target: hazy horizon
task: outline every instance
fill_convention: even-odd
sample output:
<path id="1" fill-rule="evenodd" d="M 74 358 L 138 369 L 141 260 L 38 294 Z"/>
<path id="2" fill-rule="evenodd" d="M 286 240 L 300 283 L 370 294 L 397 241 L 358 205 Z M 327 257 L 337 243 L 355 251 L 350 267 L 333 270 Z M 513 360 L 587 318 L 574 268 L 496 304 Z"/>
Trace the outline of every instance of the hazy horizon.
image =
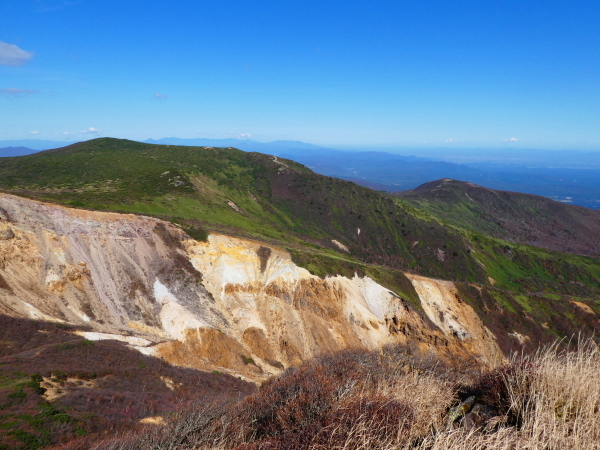
<path id="1" fill-rule="evenodd" d="M 546 148 L 524 147 L 515 146 L 507 147 L 498 146 L 494 147 L 465 146 L 443 144 L 437 145 L 380 145 L 372 144 L 358 145 L 327 145 L 300 139 L 295 140 L 289 139 L 262 140 L 254 138 L 243 138 L 227 137 L 221 138 L 187 137 L 172 136 L 156 138 L 135 139 L 115 136 L 96 136 L 87 138 L 55 139 L 37 139 L 33 137 L 28 137 L 17 139 L 0 139 L 0 148 L 15 146 L 23 146 L 35 150 L 55 148 L 36 145 L 28 147 L 27 142 L 32 144 L 50 142 L 64 146 L 104 137 L 108 138 L 125 139 L 139 142 L 160 141 L 172 139 L 187 141 L 203 140 L 212 141 L 224 141 L 228 140 L 243 143 L 271 144 L 278 142 L 296 142 L 320 148 L 333 150 L 363 152 L 385 152 L 393 154 L 406 154 L 406 152 L 428 153 L 432 151 L 465 152 L 474 152 L 478 151 L 485 152 L 505 152 L 509 154 L 520 151 L 533 152 L 547 152 L 554 153 L 574 151 L 580 153 L 599 153 L 600 149 Z"/>
<path id="2" fill-rule="evenodd" d="M 600 76 L 600 5 L 596 2 L 537 2 L 501 3 L 424 1 L 417 4 L 348 2 L 216 2 L 199 5 L 189 0 L 167 4 L 153 0 L 140 5 L 109 0 L 6 0 L 0 7 L 0 140 L 35 138 L 54 140 L 106 136 L 143 140 L 165 136 L 185 136 L 191 138 L 250 138 L 257 141 L 300 140 L 328 147 L 448 147 L 600 150 L 600 92 L 597 81 Z"/>

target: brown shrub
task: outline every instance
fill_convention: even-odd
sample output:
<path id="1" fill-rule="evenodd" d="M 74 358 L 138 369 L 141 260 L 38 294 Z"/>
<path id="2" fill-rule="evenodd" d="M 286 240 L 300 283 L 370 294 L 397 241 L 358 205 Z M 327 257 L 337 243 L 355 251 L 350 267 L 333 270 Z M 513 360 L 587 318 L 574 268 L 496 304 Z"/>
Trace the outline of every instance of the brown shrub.
<path id="1" fill-rule="evenodd" d="M 402 445 L 442 424 L 443 412 L 450 406 L 453 396 L 449 383 L 433 379 L 425 370 L 406 369 L 406 358 L 392 357 L 394 352 L 383 354 L 361 350 L 351 350 L 321 357 L 290 370 L 280 377 L 265 384 L 255 393 L 234 407 L 215 422 L 211 433 L 226 437 L 219 445 L 239 450 L 325 449 L 337 448 L 352 449 L 382 448 Z"/>
<path id="2" fill-rule="evenodd" d="M 591 340 L 579 344 L 575 351 L 560 350 L 556 345 L 545 348 L 530 356 L 514 355 L 507 366 L 479 376 L 472 383 L 459 385 L 456 381 L 462 378 L 452 371 L 448 374 L 430 358 L 404 349 L 387 349 L 383 352 L 351 351 L 321 357 L 286 372 L 279 378 L 266 383 L 252 395 L 240 401 L 233 398 L 210 404 L 195 402 L 188 410 L 175 414 L 165 427 L 146 428 L 85 447 L 63 447 L 70 450 L 89 448 L 100 450 L 158 449 L 315 450 L 343 450 L 391 449 L 401 450 L 487 450 L 550 449 L 561 450 L 600 449 L 600 347 Z M 471 395 L 497 411 L 493 426 L 471 429 L 446 427 L 450 406 Z"/>
<path id="3" fill-rule="evenodd" d="M 59 324 L 0 316 L 0 397 L 0 447 L 15 448 L 14 431 L 24 431 L 34 436 L 26 439 L 40 439 L 53 444 L 64 443 L 80 434 L 100 434 L 138 427 L 139 420 L 149 416 L 169 415 L 181 410 L 198 409 L 199 404 L 209 404 L 216 398 L 232 396 L 237 400 L 254 391 L 254 386 L 226 374 L 217 374 L 173 366 L 160 359 L 144 355 L 121 342 L 113 341 L 88 341 L 72 333 L 71 327 Z M 51 400 L 45 397 L 47 384 L 46 380 L 51 381 L 58 394 Z M 52 414 L 53 420 L 47 419 L 50 406 L 58 413 Z M 43 423 L 39 430 L 30 423 Z"/>
<path id="4" fill-rule="evenodd" d="M 325 426 L 314 438 L 312 446 L 319 449 L 343 448 L 348 450 L 359 449 L 377 449 L 384 448 L 388 445 L 396 445 L 405 443 L 410 437 L 409 429 L 415 422 L 415 412 L 409 405 L 392 400 L 388 397 L 376 394 L 366 397 L 354 398 L 343 404 L 325 418 Z"/>

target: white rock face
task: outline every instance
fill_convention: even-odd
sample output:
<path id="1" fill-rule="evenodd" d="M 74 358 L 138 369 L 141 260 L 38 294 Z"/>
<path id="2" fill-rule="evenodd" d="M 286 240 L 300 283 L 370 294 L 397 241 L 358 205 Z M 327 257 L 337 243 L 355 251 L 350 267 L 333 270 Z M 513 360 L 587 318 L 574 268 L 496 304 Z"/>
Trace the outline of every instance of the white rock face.
<path id="1" fill-rule="evenodd" d="M 154 285 L 154 296 L 161 307 L 159 316 L 162 328 L 166 336 L 172 339 L 184 340 L 186 330 L 195 329 L 207 326 L 207 324 L 201 321 L 192 313 L 179 303 L 176 297 L 171 294 L 166 286 L 165 286 L 156 278 Z"/>
<path id="2" fill-rule="evenodd" d="M 151 346 L 152 342 L 145 339 L 133 336 L 125 336 L 121 335 L 104 333 L 90 332 L 79 331 L 75 333 L 87 339 L 92 341 L 107 340 L 115 340 L 128 343 L 133 346 L 140 347 L 146 347 Z"/>
<path id="3" fill-rule="evenodd" d="M 19 317 L 58 321 L 93 328 L 84 335 L 91 339 L 123 337 L 122 341 L 145 353 L 161 356 L 174 363 L 208 369 L 217 368 L 252 379 L 259 379 L 322 353 L 350 347 L 377 348 L 385 344 L 414 342 L 425 349 L 435 350 L 435 344 L 441 341 L 458 354 L 471 352 L 487 363 L 500 354 L 491 333 L 487 334 L 482 325 L 473 326 L 477 314 L 451 299 L 452 283 L 410 276 L 427 314 L 438 328 L 434 329 L 404 300 L 369 278 L 336 276 L 322 279 L 295 265 L 285 250 L 257 242 L 215 234 L 210 235 L 207 242 L 197 242 L 171 224 L 147 217 L 70 209 L 0 193 L 0 226 L 10 238 L 0 239 L 0 313 Z M 471 345 L 482 337 L 488 340 L 485 345 Z"/>
<path id="4" fill-rule="evenodd" d="M 446 334 L 454 336 L 465 344 L 475 354 L 486 355 L 487 363 L 493 365 L 502 362 L 504 358 L 493 334 L 483 323 L 473 308 L 461 301 L 456 288 L 452 282 L 427 278 L 411 274 L 407 274 L 420 298 L 422 306 L 430 320 Z"/>

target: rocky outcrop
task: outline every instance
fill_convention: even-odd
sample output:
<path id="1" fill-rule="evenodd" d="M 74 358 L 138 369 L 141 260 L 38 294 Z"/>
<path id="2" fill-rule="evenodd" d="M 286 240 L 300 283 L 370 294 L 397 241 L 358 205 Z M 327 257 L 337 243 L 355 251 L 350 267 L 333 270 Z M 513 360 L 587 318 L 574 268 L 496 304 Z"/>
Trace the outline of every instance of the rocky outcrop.
<path id="1" fill-rule="evenodd" d="M 480 355 L 484 358 L 487 365 L 494 366 L 501 364 L 505 359 L 497 343 L 494 335 L 484 324 L 473 308 L 461 300 L 456 287 L 453 282 L 433 279 L 412 274 L 407 274 L 419 296 L 423 309 L 432 322 L 447 335 L 455 336 L 473 355 Z"/>
<path id="2" fill-rule="evenodd" d="M 461 302 L 452 283 L 410 275 L 428 317 L 423 316 L 397 295 L 369 278 L 336 276 L 322 279 L 295 265 L 286 251 L 265 244 L 212 233 L 206 242 L 195 241 L 174 225 L 148 217 L 71 209 L 0 193 L 0 313 L 13 316 L 64 322 L 77 325 L 88 339 L 120 339 L 145 353 L 162 357 L 173 363 L 205 369 L 227 371 L 256 381 L 321 353 L 350 347 L 377 348 L 390 343 L 412 343 L 425 350 L 474 358 L 490 366 L 503 357 L 493 338 L 470 307 Z"/>

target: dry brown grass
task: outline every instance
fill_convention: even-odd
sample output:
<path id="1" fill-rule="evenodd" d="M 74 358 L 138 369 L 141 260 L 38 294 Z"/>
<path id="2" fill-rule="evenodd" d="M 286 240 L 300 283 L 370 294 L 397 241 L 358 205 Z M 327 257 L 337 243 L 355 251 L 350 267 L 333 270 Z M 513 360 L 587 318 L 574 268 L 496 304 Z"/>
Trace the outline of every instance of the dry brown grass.
<path id="1" fill-rule="evenodd" d="M 517 420 L 510 426 L 504 426 L 490 432 L 470 431 L 462 429 L 452 430 L 432 434 L 416 448 L 420 450 L 435 450 L 450 449 L 463 450 L 546 449 L 551 450 L 573 449 L 600 449 L 600 347 L 590 339 L 579 343 L 576 351 L 560 350 L 558 345 L 549 346 L 529 356 L 519 355 L 513 357 L 511 363 L 512 370 L 502 376 L 507 389 L 509 413 Z"/>
<path id="2" fill-rule="evenodd" d="M 397 352 L 372 353 L 361 351 L 351 351 L 320 358 L 288 372 L 260 388 L 256 393 L 241 401 L 222 402 L 218 405 L 202 405 L 177 416 L 164 427 L 148 428 L 143 432 L 115 438 L 87 447 L 99 450 L 174 449 L 296 450 L 305 449 L 366 450 L 370 449 L 403 450 L 507 450 L 528 449 L 551 450 L 600 449 L 600 348 L 591 339 L 579 344 L 575 351 L 563 350 L 556 344 L 531 355 L 514 355 L 507 367 L 472 378 L 468 384 L 454 375 L 448 376 L 447 367 L 431 366 L 431 361 Z M 470 394 L 496 411 L 496 417 L 480 428 L 467 429 L 460 421 L 450 427 L 447 418 L 451 407 Z"/>

